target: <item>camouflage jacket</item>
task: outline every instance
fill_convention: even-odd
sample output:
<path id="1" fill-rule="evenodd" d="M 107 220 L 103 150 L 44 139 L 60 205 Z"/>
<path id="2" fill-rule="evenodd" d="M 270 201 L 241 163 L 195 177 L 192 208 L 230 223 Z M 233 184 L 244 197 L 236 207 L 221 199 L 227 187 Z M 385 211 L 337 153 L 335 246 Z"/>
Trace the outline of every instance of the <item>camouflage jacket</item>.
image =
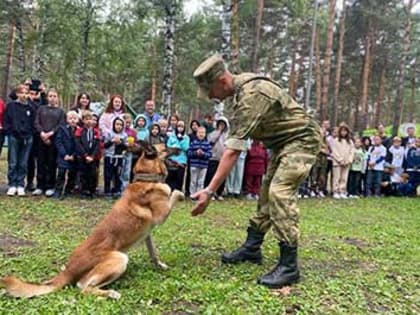
<path id="1" fill-rule="evenodd" d="M 233 101 L 233 112 L 231 120 L 231 132 L 225 144 L 227 148 L 235 150 L 246 151 L 245 139 L 249 137 L 255 139 L 262 141 L 266 147 L 283 154 L 290 153 L 296 151 L 304 151 L 314 155 L 319 152 L 321 141 L 320 128 L 313 118 L 284 90 L 276 83 L 268 79 L 261 78 L 251 73 L 243 73 L 245 74 L 235 75 L 233 81 L 235 90 Z"/>

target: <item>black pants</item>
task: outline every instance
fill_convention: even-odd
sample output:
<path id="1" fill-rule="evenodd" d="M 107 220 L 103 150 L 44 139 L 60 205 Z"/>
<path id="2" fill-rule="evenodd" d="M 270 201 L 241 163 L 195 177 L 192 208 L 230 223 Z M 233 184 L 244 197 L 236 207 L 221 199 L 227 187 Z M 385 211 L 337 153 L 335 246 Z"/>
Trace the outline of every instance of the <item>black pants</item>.
<path id="1" fill-rule="evenodd" d="M 3 129 L 0 129 L 0 155 L 1 157 L 2 150 L 4 143 L 5 139 L 5 135 Z"/>
<path id="2" fill-rule="evenodd" d="M 56 162 L 57 156 L 57 152 L 54 144 L 47 145 L 41 140 L 38 146 L 38 154 L 37 177 L 37 188 L 44 190 L 51 189 L 55 188 L 56 176 L 56 170 L 57 166 Z"/>
<path id="3" fill-rule="evenodd" d="M 354 171 L 350 170 L 349 172 L 348 183 L 348 193 L 351 195 L 360 195 L 361 189 L 361 175 L 362 175 L 360 171 Z"/>
<path id="4" fill-rule="evenodd" d="M 28 160 L 27 171 L 27 175 L 26 182 L 27 186 L 29 186 L 33 185 L 34 180 L 38 162 L 37 161 L 38 151 L 40 139 L 38 134 L 37 136 L 36 133 L 33 137 L 33 142 L 29 156 Z"/>
<path id="5" fill-rule="evenodd" d="M 182 191 L 183 182 L 185 170 L 185 167 L 178 167 L 175 169 L 168 169 L 168 175 L 166 179 L 166 183 L 169 185 L 172 191 L 176 189 Z"/>
<path id="6" fill-rule="evenodd" d="M 71 194 L 74 188 L 76 179 L 77 169 L 76 168 L 68 169 L 62 168 L 58 168 L 56 184 L 56 190 L 60 195 L 63 191 L 63 187 L 64 189 L 64 193 L 67 194 Z M 66 178 L 67 176 L 67 180 L 66 182 Z"/>
<path id="7" fill-rule="evenodd" d="M 82 162 L 80 165 L 80 175 L 81 189 L 82 193 L 89 193 L 94 194 L 96 191 L 96 183 L 97 169 L 96 164 L 94 161 L 90 163 Z"/>
<path id="8" fill-rule="evenodd" d="M 122 157 L 115 158 L 111 157 L 105 157 L 104 162 L 104 194 L 116 193 L 120 193 L 122 184 L 121 180 L 121 176 L 123 161 Z"/>
<path id="9" fill-rule="evenodd" d="M 219 161 L 215 160 L 209 160 L 209 162 L 205 180 L 204 182 L 204 186 L 207 187 L 211 181 L 215 174 L 217 170 L 219 163 Z M 217 196 L 222 196 L 224 190 L 225 182 L 225 180 L 216 191 Z"/>

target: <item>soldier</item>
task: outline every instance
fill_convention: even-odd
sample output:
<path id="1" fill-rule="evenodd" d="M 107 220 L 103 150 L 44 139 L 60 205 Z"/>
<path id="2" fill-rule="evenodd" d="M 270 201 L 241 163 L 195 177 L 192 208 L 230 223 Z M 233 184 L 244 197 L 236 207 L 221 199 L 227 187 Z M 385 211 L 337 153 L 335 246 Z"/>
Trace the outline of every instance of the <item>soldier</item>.
<path id="1" fill-rule="evenodd" d="M 258 283 L 271 288 L 279 288 L 297 282 L 299 278 L 297 255 L 299 232 L 299 210 L 296 203 L 299 184 L 307 177 L 320 149 L 321 138 L 319 125 L 277 83 L 267 78 L 250 73 L 233 75 L 227 70 L 221 57 L 216 55 L 203 62 L 194 72 L 194 77 L 198 85 L 198 97 L 223 100 L 233 96 L 233 112 L 231 133 L 225 143 L 226 148 L 214 177 L 207 187 L 192 196 L 198 200 L 192 211 L 193 216 L 203 213 L 208 205 L 213 194 L 228 175 L 241 152 L 246 151 L 246 139 L 250 138 L 262 141 L 273 152 L 261 191 L 256 213 L 250 220 L 245 243 L 231 253 L 222 254 L 222 263 L 232 263 L 248 262 L 260 264 L 262 260 L 261 247 L 265 235 L 271 227 L 279 243 L 280 253 L 277 265 L 269 272 L 258 279 Z"/>

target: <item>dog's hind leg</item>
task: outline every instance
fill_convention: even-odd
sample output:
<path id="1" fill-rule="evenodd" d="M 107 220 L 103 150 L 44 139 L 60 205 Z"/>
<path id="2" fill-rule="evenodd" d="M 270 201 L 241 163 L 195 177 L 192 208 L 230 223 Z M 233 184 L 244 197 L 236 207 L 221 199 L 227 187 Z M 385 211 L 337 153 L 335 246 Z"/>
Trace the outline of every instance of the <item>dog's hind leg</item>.
<path id="1" fill-rule="evenodd" d="M 108 297 L 116 299 L 120 298 L 121 294 L 113 290 L 106 290 L 100 289 L 104 286 L 114 281 L 120 277 L 125 271 L 127 267 L 128 260 L 128 256 L 124 253 L 117 251 L 113 251 L 105 255 L 103 260 L 99 263 L 78 281 L 77 285 L 81 289 L 83 293 L 88 294 L 93 294 L 99 296 Z"/>
<path id="2" fill-rule="evenodd" d="M 146 239 L 145 241 L 150 257 L 152 262 L 156 268 L 164 270 L 168 269 L 168 266 L 159 259 L 159 255 L 157 250 L 152 239 L 151 235 L 149 234 Z"/>

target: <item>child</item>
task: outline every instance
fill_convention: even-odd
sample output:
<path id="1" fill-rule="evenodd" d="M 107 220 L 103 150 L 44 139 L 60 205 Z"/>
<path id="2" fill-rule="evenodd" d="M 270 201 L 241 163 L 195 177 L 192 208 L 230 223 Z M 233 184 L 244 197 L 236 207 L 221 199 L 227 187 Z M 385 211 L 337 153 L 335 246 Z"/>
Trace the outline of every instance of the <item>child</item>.
<path id="1" fill-rule="evenodd" d="M 150 126 L 149 131 L 149 138 L 147 139 L 149 143 L 153 145 L 158 144 L 165 144 L 166 142 L 164 135 L 163 137 L 162 135 L 160 127 L 158 123 L 154 123 Z"/>
<path id="2" fill-rule="evenodd" d="M 54 142 L 57 152 L 57 162 L 58 170 L 56 182 L 55 191 L 53 198 L 57 199 L 61 199 L 71 194 L 74 189 L 77 171 L 76 164 L 77 153 L 76 150 L 76 144 L 74 135 L 78 125 L 79 117 L 78 113 L 75 111 L 69 111 L 66 115 L 67 125 L 61 125 L 58 130 L 55 137 Z M 64 196 L 63 193 L 63 187 L 64 189 Z M 66 181 L 66 176 L 67 178 L 67 184 Z"/>
<path id="3" fill-rule="evenodd" d="M 373 146 L 370 147 L 368 151 L 367 168 L 366 191 L 366 195 L 369 196 L 375 195 L 376 196 L 380 196 L 380 184 L 382 179 L 386 154 L 386 148 L 382 144 L 382 140 L 380 136 L 377 135 L 373 137 Z"/>
<path id="4" fill-rule="evenodd" d="M 176 133 L 176 130 L 178 121 L 180 121 L 180 117 L 176 114 L 171 114 L 169 117 L 169 125 L 167 129 L 167 134 L 168 138 L 172 135 Z"/>
<path id="5" fill-rule="evenodd" d="M 25 196 L 24 181 L 25 177 L 27 174 L 27 165 L 33 139 L 34 127 L 34 118 L 35 114 L 34 109 L 27 103 L 28 93 L 28 88 L 24 85 L 19 85 L 15 90 L 17 98 L 16 100 L 11 102 L 7 105 L 3 120 L 3 129 L 8 141 L 8 185 L 7 196 L 13 196 L 17 193 L 18 196 Z"/>
<path id="6" fill-rule="evenodd" d="M 65 112 L 57 106 L 59 101 L 57 92 L 53 89 L 52 89 L 47 92 L 48 106 L 39 106 L 35 121 L 35 127 L 40 139 L 38 146 L 37 180 L 37 188 L 33 191 L 32 195 L 37 196 L 42 195 L 45 191 L 45 196 L 50 197 L 54 196 L 56 182 L 57 152 L 54 142 L 55 133 L 56 133 L 59 127 L 65 123 Z"/>
<path id="7" fill-rule="evenodd" d="M 120 179 L 123 165 L 123 160 L 124 156 L 123 154 L 127 147 L 127 135 L 124 130 L 124 120 L 119 117 L 115 117 L 112 123 L 112 132 L 106 135 L 104 141 L 105 152 L 104 167 L 104 189 L 105 197 L 109 198 L 110 197 L 118 198 L 121 194 L 122 184 Z"/>
<path id="8" fill-rule="evenodd" d="M 257 140 L 253 140 L 251 146 L 251 147 L 248 151 L 245 164 L 245 189 L 247 194 L 246 197 L 249 200 L 258 200 L 262 182 L 262 178 L 265 173 L 267 169 L 268 161 L 268 154 L 262 142 Z"/>
<path id="9" fill-rule="evenodd" d="M 82 196 L 89 198 L 92 198 L 96 192 L 97 164 L 94 162 L 97 161 L 100 150 L 100 134 L 98 130 L 93 128 L 93 114 L 89 111 L 84 111 L 82 114 L 83 127 L 79 127 L 76 129 L 75 136 L 76 147 L 78 158 L 80 162 L 79 167 L 80 171 L 81 189 Z"/>
<path id="10" fill-rule="evenodd" d="M 417 187 L 420 183 L 420 137 L 417 137 L 415 142 L 415 146 L 410 147 L 407 151 L 406 160 L 406 172 L 408 173 L 409 177 L 409 181 L 413 187 L 415 192 L 417 188 Z"/>
<path id="11" fill-rule="evenodd" d="M 209 159 L 212 155 L 210 143 L 206 140 L 206 129 L 203 127 L 198 127 L 195 139 L 191 141 L 189 150 L 188 151 L 188 155 L 190 162 L 190 187 L 189 189 L 191 195 L 203 189 L 205 179 L 208 166 Z"/>
<path id="12" fill-rule="evenodd" d="M 187 153 L 190 145 L 189 141 L 189 137 L 185 133 L 185 123 L 180 120 L 177 124 L 176 130 L 169 138 L 167 144 L 168 151 L 170 152 L 166 161 L 168 169 L 168 175 L 166 181 L 166 183 L 170 186 L 172 190 L 182 190 L 183 186 L 183 181 L 186 167 L 187 163 Z"/>
<path id="13" fill-rule="evenodd" d="M 212 133 L 208 135 L 208 139 L 212 147 L 212 156 L 209 161 L 209 164 L 205 180 L 205 186 L 208 186 L 216 172 L 218 166 L 221 158 L 225 149 L 224 143 L 226 141 L 229 129 L 228 120 L 224 117 L 219 117 L 216 123 L 216 129 Z M 212 199 L 223 200 L 222 194 L 224 190 L 225 182 L 223 182 L 219 187 Z"/>
<path id="14" fill-rule="evenodd" d="M 126 113 L 122 115 L 123 121 L 124 119 L 125 127 L 124 131 L 127 136 L 127 150 L 124 151 L 123 156 L 123 163 L 121 175 L 121 186 L 122 192 L 130 182 L 133 157 L 133 153 L 129 150 L 135 146 L 135 140 L 137 136 L 136 130 L 132 128 L 132 118 L 131 114 Z"/>
<path id="15" fill-rule="evenodd" d="M 400 176 L 403 172 L 404 155 L 405 151 L 404 147 L 401 146 L 402 141 L 400 137 L 394 137 L 392 141 L 392 145 L 388 150 L 388 154 L 386 159 L 390 164 L 394 166 L 394 176 Z"/>
<path id="16" fill-rule="evenodd" d="M 353 142 L 350 138 L 350 131 L 347 125 L 341 124 L 338 130 L 338 137 L 331 140 L 331 151 L 333 163 L 333 198 L 338 199 L 342 198 L 345 199 L 347 198 L 347 181 L 350 168 L 351 164 L 353 160 L 354 150 L 354 146 Z"/>
<path id="17" fill-rule="evenodd" d="M 364 165 L 365 152 L 362 146 L 362 142 L 360 138 L 355 139 L 355 148 L 353 154 L 353 161 L 350 168 L 348 183 L 348 192 L 350 198 L 359 198 L 361 185 L 361 178 Z"/>
<path id="18" fill-rule="evenodd" d="M 136 136 L 137 141 L 147 141 L 149 137 L 149 131 L 147 128 L 147 121 L 145 115 L 141 114 L 139 114 L 135 119 L 134 123 L 137 131 L 137 138 Z"/>

